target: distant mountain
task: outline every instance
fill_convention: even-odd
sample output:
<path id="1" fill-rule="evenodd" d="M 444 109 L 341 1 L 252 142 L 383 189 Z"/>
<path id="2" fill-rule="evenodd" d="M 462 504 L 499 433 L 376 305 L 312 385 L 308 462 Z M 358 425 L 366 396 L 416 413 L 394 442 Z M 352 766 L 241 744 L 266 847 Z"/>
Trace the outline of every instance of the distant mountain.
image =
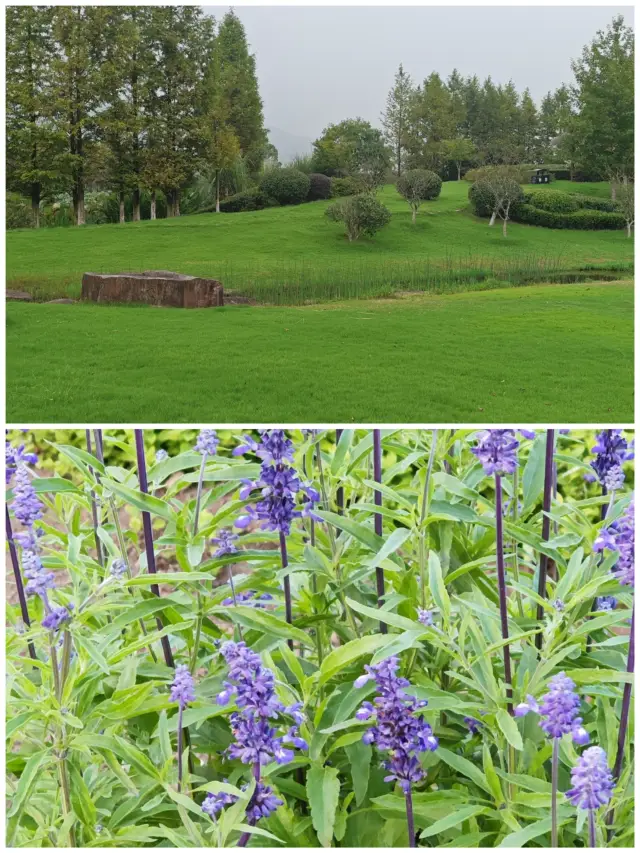
<path id="1" fill-rule="evenodd" d="M 270 142 L 277 148 L 278 152 L 279 160 L 283 165 L 289 162 L 297 155 L 304 155 L 312 152 L 312 139 L 295 135 L 276 127 L 272 127 L 268 133 Z"/>

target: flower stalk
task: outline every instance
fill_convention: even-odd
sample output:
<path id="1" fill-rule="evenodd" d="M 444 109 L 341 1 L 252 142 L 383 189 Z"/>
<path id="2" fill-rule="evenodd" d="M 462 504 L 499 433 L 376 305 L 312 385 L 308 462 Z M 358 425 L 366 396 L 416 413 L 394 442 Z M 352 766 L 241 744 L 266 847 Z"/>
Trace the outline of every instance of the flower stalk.
<path id="1" fill-rule="evenodd" d="M 555 436 L 553 429 L 547 429 L 546 434 L 545 467 L 543 497 L 542 538 L 543 543 L 548 542 L 550 535 L 550 519 L 551 501 L 553 489 L 553 463 Z M 542 598 L 546 598 L 546 585 L 548 566 L 548 556 L 541 551 L 540 555 L 538 585 L 538 595 Z M 538 623 L 542 622 L 544 615 L 544 609 L 542 604 L 538 602 L 536 616 Z M 542 630 L 535 635 L 535 646 L 540 651 L 542 647 Z"/>
<path id="2" fill-rule="evenodd" d="M 381 447 L 381 431 L 373 429 L 373 457 L 374 479 L 376 483 L 381 483 L 382 456 Z M 384 603 L 385 588 L 384 571 L 379 565 L 376 570 L 377 605 L 380 609 Z M 382 538 L 382 514 L 377 512 L 374 515 L 374 525 L 375 533 Z M 374 502 L 376 506 L 382 506 L 382 494 L 377 488 L 374 492 Z M 384 634 L 388 631 L 386 623 L 380 621 L 380 632 Z"/>
<path id="3" fill-rule="evenodd" d="M 496 554 L 501 632 L 504 640 L 508 640 L 509 636 L 507 603 L 506 584 L 504 561 L 504 547 L 501 475 L 496 473 L 495 478 L 496 506 Z M 510 647 L 507 642 L 503 647 L 503 656 L 505 676 L 505 680 L 507 687 L 507 709 L 509 713 L 513 714 L 513 703 Z"/>
<path id="4" fill-rule="evenodd" d="M 5 504 L 6 520 L 6 536 L 9 549 L 13 572 L 17 590 L 23 623 L 26 628 L 30 628 L 31 624 L 28 609 L 21 572 L 14 540 L 8 506 Z M 37 660 L 37 656 L 33 642 L 29 639 L 28 644 L 29 655 L 33 660 Z"/>

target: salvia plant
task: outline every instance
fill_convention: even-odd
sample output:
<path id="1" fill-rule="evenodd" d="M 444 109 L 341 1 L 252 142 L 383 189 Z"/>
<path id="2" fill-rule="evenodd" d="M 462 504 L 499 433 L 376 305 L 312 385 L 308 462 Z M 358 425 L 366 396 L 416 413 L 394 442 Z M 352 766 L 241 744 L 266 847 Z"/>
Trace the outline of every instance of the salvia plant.
<path id="1" fill-rule="evenodd" d="M 184 441 L 176 431 L 12 431 L 6 444 L 7 632 L 7 847 L 633 847 L 634 481 L 632 434 L 623 430 L 433 429 L 342 429 L 188 430 Z"/>

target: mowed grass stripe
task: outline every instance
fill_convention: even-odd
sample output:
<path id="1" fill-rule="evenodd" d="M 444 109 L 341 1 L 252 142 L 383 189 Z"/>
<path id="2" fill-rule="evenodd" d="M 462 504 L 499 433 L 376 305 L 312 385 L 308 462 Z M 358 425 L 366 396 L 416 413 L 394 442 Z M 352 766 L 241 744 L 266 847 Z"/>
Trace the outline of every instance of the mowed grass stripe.
<path id="1" fill-rule="evenodd" d="M 391 185 L 384 188 L 379 197 L 393 211 L 390 224 L 372 237 L 349 244 L 340 227 L 323 216 L 328 201 L 240 214 L 201 214 L 141 223 L 12 231 L 7 233 L 7 281 L 12 289 L 28 289 L 41 299 L 79 295 L 83 271 L 110 272 L 164 269 L 219 278 L 225 287 L 258 295 L 302 285 L 311 298 L 322 298 L 323 293 L 354 296 L 354 287 L 372 295 L 383 292 L 386 280 L 405 278 L 408 290 L 424 273 L 424 268 L 491 268 L 492 264 L 529 269 L 539 261 L 566 270 L 592 264 L 605 266 L 633 262 L 633 241 L 626 238 L 624 231 L 581 231 L 555 230 L 511 223 L 507 239 L 503 238 L 500 227 L 489 228 L 486 220 L 475 218 L 468 208 L 468 182 L 444 182 L 440 198 L 424 204 L 413 226 L 409 208 Z"/>
<path id="2" fill-rule="evenodd" d="M 628 282 L 603 285 L 552 285 L 435 297 L 355 302 L 304 308 L 231 307 L 188 311 L 84 305 L 7 304 L 7 415 L 9 423 L 88 422 L 403 422 L 631 422 L 633 418 L 633 286 Z"/>

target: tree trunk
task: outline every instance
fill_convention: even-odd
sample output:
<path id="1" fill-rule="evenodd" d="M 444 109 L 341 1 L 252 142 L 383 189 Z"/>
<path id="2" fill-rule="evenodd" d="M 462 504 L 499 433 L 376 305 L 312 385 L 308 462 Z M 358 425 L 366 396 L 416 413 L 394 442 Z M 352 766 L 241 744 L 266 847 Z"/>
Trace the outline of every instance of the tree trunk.
<path id="1" fill-rule="evenodd" d="M 140 210 L 140 192 L 139 188 L 133 189 L 132 203 L 133 207 L 132 214 L 132 221 L 140 221 L 141 217 Z"/>
<path id="2" fill-rule="evenodd" d="M 506 237 L 507 235 L 507 218 L 504 218 L 503 221 L 503 236 Z"/>
<path id="3" fill-rule="evenodd" d="M 401 146 L 402 145 L 398 144 L 397 149 L 397 175 L 400 176 L 401 174 Z"/>
<path id="4" fill-rule="evenodd" d="M 150 220 L 156 220 L 156 192 L 154 189 L 151 193 L 150 214 Z"/>
<path id="5" fill-rule="evenodd" d="M 119 220 L 120 224 L 125 223 L 125 195 L 124 191 L 120 191 L 119 196 Z"/>
<path id="6" fill-rule="evenodd" d="M 627 238 L 630 238 L 631 236 L 631 223 L 627 223 Z"/>
<path id="7" fill-rule="evenodd" d="M 461 179 L 461 165 L 459 162 L 457 165 L 458 181 L 462 180 Z"/>
<path id="8" fill-rule="evenodd" d="M 416 219 L 416 209 L 414 208 L 412 208 L 412 221 L 415 225 Z"/>
<path id="9" fill-rule="evenodd" d="M 40 224 L 40 183 L 33 183 L 31 191 L 31 201 L 33 224 L 33 228 L 39 228 Z"/>
<path id="10" fill-rule="evenodd" d="M 216 172 L 216 208 L 215 206 L 216 213 L 220 213 L 220 172 L 218 169 Z"/>
<path id="11" fill-rule="evenodd" d="M 85 225 L 84 187 L 82 181 L 78 180 L 74 188 L 73 195 L 74 219 L 77 226 Z"/>
<path id="12" fill-rule="evenodd" d="M 174 216 L 179 217 L 180 215 L 180 190 L 176 188 L 174 199 Z"/>
<path id="13" fill-rule="evenodd" d="M 166 214 L 167 218 L 174 217 L 173 198 L 173 191 L 166 191 Z"/>
<path id="14" fill-rule="evenodd" d="M 611 187 L 611 200 L 615 201 L 616 199 L 616 185 L 612 180 Z"/>
<path id="15" fill-rule="evenodd" d="M 493 211 L 490 220 L 489 225 L 490 227 L 494 225 L 496 217 L 496 211 Z"/>

